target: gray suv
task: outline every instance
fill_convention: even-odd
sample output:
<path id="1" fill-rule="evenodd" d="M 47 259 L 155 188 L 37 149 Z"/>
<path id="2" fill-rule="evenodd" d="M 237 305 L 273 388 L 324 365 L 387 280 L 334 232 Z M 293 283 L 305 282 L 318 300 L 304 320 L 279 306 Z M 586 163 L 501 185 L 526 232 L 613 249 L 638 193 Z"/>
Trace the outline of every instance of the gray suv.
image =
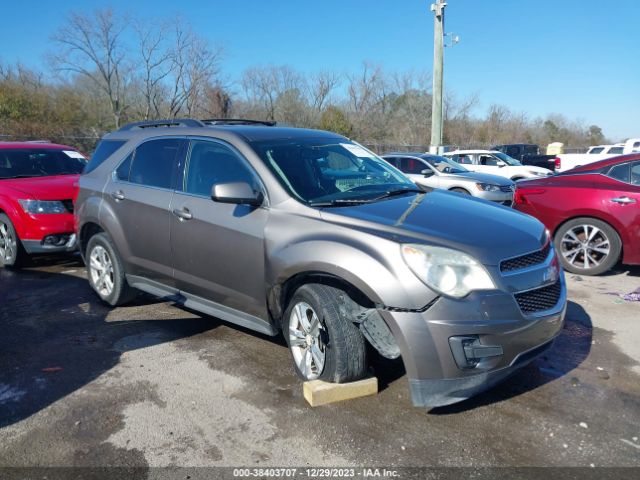
<path id="1" fill-rule="evenodd" d="M 357 143 L 333 133 L 276 126 L 246 121 L 203 121 L 188 119 L 130 124 L 104 137 L 81 177 L 75 211 L 80 247 L 87 266 L 90 284 L 104 302 L 116 307 L 132 299 L 136 289 L 172 300 L 199 311 L 271 336 L 283 332 L 299 377 L 345 383 L 367 376 L 367 343 L 386 358 L 402 357 L 409 379 L 412 400 L 415 406 L 440 406 L 463 400 L 494 384 L 545 351 L 562 328 L 566 306 L 566 286 L 548 231 L 535 219 L 502 206 L 439 190 L 424 193 L 399 171 Z"/>

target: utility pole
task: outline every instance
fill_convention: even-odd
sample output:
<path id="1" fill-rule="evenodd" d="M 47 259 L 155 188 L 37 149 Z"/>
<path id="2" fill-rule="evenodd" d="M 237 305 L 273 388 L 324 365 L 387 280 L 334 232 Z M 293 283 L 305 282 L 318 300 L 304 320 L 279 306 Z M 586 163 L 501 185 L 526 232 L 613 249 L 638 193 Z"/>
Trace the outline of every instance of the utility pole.
<path id="1" fill-rule="evenodd" d="M 433 74 L 432 117 L 430 152 L 434 154 L 440 153 L 438 148 L 442 146 L 443 134 L 443 60 L 444 26 L 444 10 L 447 3 L 443 0 L 436 0 L 436 3 L 431 5 L 431 9 L 434 13 L 434 51 Z"/>

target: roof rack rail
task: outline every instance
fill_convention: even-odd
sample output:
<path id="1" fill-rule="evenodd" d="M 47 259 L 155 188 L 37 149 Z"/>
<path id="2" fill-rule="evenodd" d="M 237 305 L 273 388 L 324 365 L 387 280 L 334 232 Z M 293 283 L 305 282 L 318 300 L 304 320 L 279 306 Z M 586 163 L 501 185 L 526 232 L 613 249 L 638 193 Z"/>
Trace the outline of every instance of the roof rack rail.
<path id="1" fill-rule="evenodd" d="M 232 118 L 213 118 L 211 119 L 206 119 L 200 120 L 204 123 L 208 125 L 256 125 L 271 126 L 275 126 L 277 122 L 273 121 L 261 120 L 248 119 Z"/>
<path id="2" fill-rule="evenodd" d="M 129 123 L 121 127 L 118 131 L 126 131 L 138 128 L 140 129 L 164 127 L 201 127 L 205 126 L 204 123 L 198 120 L 185 118 L 178 118 L 174 119 L 152 120 Z"/>

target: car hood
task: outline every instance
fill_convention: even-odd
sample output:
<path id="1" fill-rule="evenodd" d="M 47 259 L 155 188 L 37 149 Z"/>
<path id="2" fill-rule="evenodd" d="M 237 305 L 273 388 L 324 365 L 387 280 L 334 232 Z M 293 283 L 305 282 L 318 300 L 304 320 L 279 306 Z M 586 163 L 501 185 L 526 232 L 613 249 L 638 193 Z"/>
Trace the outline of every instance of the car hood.
<path id="1" fill-rule="evenodd" d="M 79 175 L 61 175 L 57 176 L 37 177 L 31 178 L 9 179 L 0 180 L 0 190 L 10 189 L 22 198 L 28 199 L 47 200 L 58 200 L 75 199 L 77 186 Z"/>
<path id="2" fill-rule="evenodd" d="M 471 181 L 493 184 L 503 186 L 508 186 L 513 183 L 510 179 L 501 176 L 490 174 L 474 172 L 464 172 L 466 173 L 448 174 L 444 174 L 441 176 L 460 179 L 461 178 L 467 179 Z"/>
<path id="3" fill-rule="evenodd" d="M 545 239 L 545 227 L 536 219 L 511 209 L 471 197 L 440 190 L 434 190 L 428 193 L 409 195 L 362 205 L 325 209 L 321 211 L 322 220 L 356 229 L 401 243 L 422 243 L 456 249 L 472 255 L 485 265 L 498 265 L 501 260 L 532 252 L 541 248 Z"/>

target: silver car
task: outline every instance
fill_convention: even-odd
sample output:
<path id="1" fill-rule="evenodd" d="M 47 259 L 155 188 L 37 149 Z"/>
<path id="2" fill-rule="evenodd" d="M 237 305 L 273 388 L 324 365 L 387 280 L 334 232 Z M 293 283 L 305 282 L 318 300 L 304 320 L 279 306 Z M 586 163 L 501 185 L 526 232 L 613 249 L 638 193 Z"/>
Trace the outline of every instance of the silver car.
<path id="1" fill-rule="evenodd" d="M 450 159 L 440 156 L 422 153 L 390 153 L 381 157 L 403 172 L 416 184 L 426 190 L 438 188 L 452 191 L 499 203 L 511 207 L 516 184 L 508 178 L 495 175 L 472 172 Z"/>

